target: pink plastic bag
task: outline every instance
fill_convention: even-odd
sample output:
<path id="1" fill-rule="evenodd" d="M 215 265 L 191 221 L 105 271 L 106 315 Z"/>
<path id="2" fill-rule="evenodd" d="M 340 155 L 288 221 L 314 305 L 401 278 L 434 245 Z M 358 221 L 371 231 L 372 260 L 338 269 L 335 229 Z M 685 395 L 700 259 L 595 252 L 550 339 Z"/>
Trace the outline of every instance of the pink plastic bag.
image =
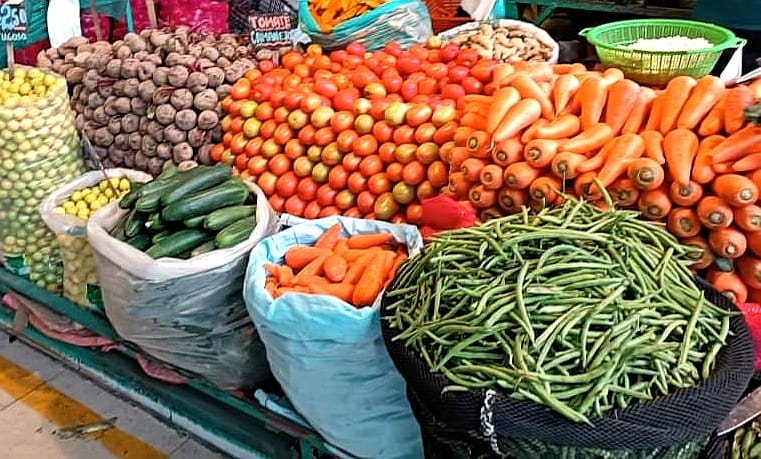
<path id="1" fill-rule="evenodd" d="M 226 1 L 212 0 L 198 0 L 194 1 L 180 0 L 162 0 L 160 11 L 160 20 L 163 25 L 167 25 L 173 27 L 184 25 L 193 27 L 196 31 L 214 34 L 226 33 L 228 30 L 228 4 Z"/>
<path id="2" fill-rule="evenodd" d="M 737 305 L 743 313 L 747 324 L 749 328 L 756 347 L 756 357 L 755 366 L 757 371 L 761 371 L 761 305 L 754 303 L 743 303 Z"/>
<path id="3" fill-rule="evenodd" d="M 471 208 L 467 207 L 451 198 L 446 196 L 438 196 L 422 200 L 423 214 L 423 223 L 421 226 L 421 233 L 425 239 L 440 231 L 473 226 L 477 221 L 476 212 Z"/>

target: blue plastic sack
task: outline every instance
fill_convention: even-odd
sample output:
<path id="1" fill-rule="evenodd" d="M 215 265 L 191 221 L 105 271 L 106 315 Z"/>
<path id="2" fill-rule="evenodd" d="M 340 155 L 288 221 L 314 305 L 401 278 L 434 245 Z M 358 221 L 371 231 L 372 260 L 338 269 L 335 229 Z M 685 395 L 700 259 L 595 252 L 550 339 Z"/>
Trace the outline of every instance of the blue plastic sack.
<path id="1" fill-rule="evenodd" d="M 332 217 L 299 224 L 260 242 L 251 253 L 244 283 L 244 297 L 247 308 L 264 344 L 272 372 L 295 408 L 327 441 L 355 456 L 365 458 L 423 458 L 423 450 L 420 430 L 406 398 L 405 383 L 390 359 L 381 336 L 379 302 L 372 307 L 358 309 L 339 299 L 327 295 L 289 294 L 273 299 L 265 289 L 265 263 L 282 263 L 286 251 L 296 245 L 312 245 L 328 227 L 340 222 L 344 228 L 344 235 L 390 231 L 401 243 L 406 243 L 409 253 L 417 253 L 422 247 L 422 238 L 417 228 L 409 225 L 394 225 L 389 223 L 340 217 Z"/>
<path id="2" fill-rule="evenodd" d="M 323 32 L 308 9 L 309 0 L 299 0 L 299 18 L 300 28 L 310 37 L 313 42 L 321 45 L 324 49 L 329 50 L 344 48 L 352 42 L 362 43 L 368 51 L 382 49 L 388 42 L 399 42 L 404 48 L 416 43 L 423 43 L 433 34 L 430 16 L 426 6 L 421 0 L 390 0 L 376 8 L 360 16 L 345 21 L 338 25 L 331 32 Z"/>

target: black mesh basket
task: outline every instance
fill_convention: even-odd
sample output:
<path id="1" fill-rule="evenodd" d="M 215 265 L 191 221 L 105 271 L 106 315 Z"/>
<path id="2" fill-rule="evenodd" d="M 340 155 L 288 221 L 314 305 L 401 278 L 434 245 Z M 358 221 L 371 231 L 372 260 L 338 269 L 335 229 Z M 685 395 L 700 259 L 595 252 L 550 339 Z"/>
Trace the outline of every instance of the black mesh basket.
<path id="1" fill-rule="evenodd" d="M 573 422 L 535 402 L 514 399 L 500 393 L 492 394 L 487 402 L 485 390 L 441 393 L 449 383 L 443 375 L 431 373 L 427 365 L 399 341 L 391 341 L 396 332 L 390 329 L 386 320 L 382 319 L 383 337 L 392 359 L 406 381 L 411 404 L 422 429 L 429 457 L 454 457 L 436 454 L 436 450 L 464 451 L 467 457 L 487 457 L 494 451 L 501 451 L 503 457 L 529 458 L 560 457 L 593 458 L 599 457 L 634 458 L 695 458 L 711 437 L 715 428 L 729 413 L 746 389 L 753 375 L 754 346 L 742 316 L 731 318 L 733 336 L 719 353 L 713 375 L 692 388 L 685 389 L 593 419 L 594 426 Z M 729 309 L 736 309 L 732 303 L 717 291 L 701 281 L 700 285 L 709 301 Z M 489 405 L 490 424 L 494 428 L 489 439 L 484 436 L 482 418 L 485 402 Z M 385 300 L 380 314 L 385 317 Z M 715 451 L 711 456 L 722 455 Z"/>

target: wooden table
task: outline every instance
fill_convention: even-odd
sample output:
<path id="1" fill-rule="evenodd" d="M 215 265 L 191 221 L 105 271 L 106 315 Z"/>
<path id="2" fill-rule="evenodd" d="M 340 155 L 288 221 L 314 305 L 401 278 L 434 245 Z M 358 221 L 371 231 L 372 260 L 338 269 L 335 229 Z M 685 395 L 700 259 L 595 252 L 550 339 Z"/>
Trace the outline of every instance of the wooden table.
<path id="1" fill-rule="evenodd" d="M 629 14 L 641 16 L 669 18 L 689 18 L 692 10 L 674 8 L 647 6 L 637 6 L 598 1 L 570 0 L 505 0 L 505 18 L 510 19 L 520 19 L 518 4 L 534 5 L 540 7 L 539 12 L 534 22 L 537 26 L 549 18 L 557 8 L 562 8 L 624 14 Z"/>

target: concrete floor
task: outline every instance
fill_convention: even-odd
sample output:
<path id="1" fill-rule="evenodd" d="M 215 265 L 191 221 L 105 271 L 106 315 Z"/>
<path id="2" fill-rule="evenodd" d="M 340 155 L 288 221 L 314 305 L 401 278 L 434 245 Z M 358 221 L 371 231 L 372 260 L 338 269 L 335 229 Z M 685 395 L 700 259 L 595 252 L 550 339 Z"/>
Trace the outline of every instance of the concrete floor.
<path id="1" fill-rule="evenodd" d="M 185 434 L 157 420 L 149 414 L 100 388 L 79 374 L 20 342 L 9 343 L 8 335 L 0 331 L 0 432 L 0 457 L 11 459 L 43 458 L 48 459 L 100 459 L 119 458 L 142 459 L 164 458 L 179 459 L 216 459 L 226 457 L 207 448 Z M 105 421 L 116 417 L 113 428 L 87 436 L 63 439 L 56 435 L 56 430 Z"/>

